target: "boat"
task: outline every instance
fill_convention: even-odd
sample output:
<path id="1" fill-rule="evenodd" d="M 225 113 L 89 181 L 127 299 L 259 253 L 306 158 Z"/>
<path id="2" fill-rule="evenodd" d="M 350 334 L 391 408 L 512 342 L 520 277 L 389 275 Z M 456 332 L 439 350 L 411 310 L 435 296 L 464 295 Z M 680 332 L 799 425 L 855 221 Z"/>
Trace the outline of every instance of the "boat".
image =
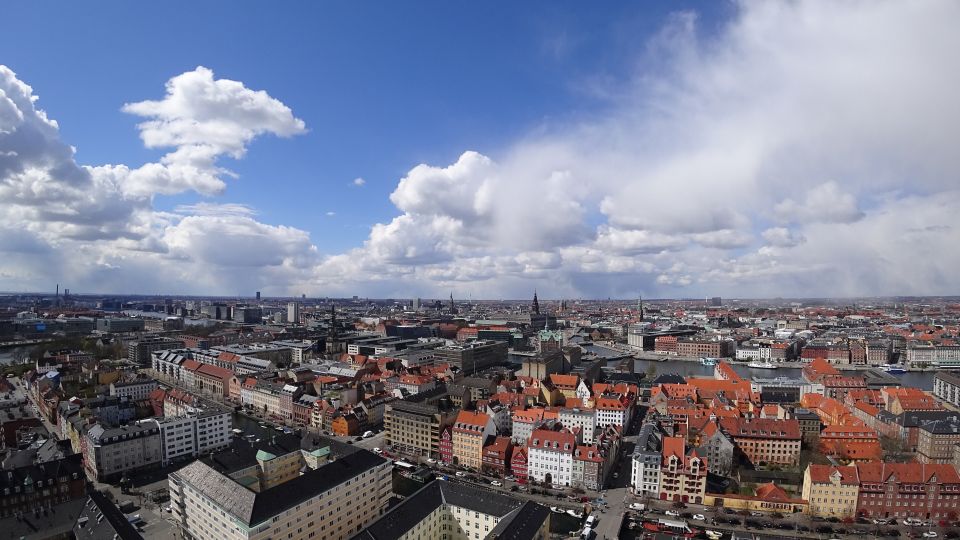
<path id="1" fill-rule="evenodd" d="M 572 509 L 569 509 L 565 512 L 569 515 L 578 519 L 582 519 L 583 518 L 583 514 Z"/>
<path id="2" fill-rule="evenodd" d="M 887 373 L 896 374 L 902 374 L 907 373 L 905 369 L 899 365 L 895 364 L 885 364 L 879 367 L 881 370 Z"/>
<path id="3" fill-rule="evenodd" d="M 561 508 L 555 506 L 551 506 L 553 507 L 550 507 L 550 510 L 555 513 L 564 513 L 564 510 Z"/>
<path id="4" fill-rule="evenodd" d="M 716 358 L 700 357 L 700 363 L 705 366 L 715 366 L 717 362 Z"/>
<path id="5" fill-rule="evenodd" d="M 768 361 L 753 361 L 749 363 L 748 362 L 747 367 L 755 369 L 777 369 L 778 367 L 777 365 Z"/>

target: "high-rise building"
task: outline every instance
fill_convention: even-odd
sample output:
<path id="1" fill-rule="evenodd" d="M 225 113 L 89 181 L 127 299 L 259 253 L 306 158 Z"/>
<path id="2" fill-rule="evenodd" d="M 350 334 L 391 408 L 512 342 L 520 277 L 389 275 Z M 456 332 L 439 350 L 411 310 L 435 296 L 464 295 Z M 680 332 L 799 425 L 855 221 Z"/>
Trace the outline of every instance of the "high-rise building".
<path id="1" fill-rule="evenodd" d="M 300 324 L 300 302 L 289 302 L 287 305 L 287 321 L 292 324 Z"/>
<path id="2" fill-rule="evenodd" d="M 256 300 L 259 302 L 261 299 L 261 293 L 260 291 L 256 291 Z"/>

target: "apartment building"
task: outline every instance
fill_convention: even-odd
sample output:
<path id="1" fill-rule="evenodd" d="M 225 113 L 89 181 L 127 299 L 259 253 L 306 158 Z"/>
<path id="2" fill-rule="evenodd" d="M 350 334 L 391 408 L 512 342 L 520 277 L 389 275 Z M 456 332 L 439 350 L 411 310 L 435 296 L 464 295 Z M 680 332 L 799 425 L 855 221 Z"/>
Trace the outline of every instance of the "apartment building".
<path id="1" fill-rule="evenodd" d="M 655 497 L 659 496 L 660 473 L 662 460 L 662 447 L 661 442 L 662 434 L 657 423 L 647 423 L 640 428 L 634 452 L 631 458 L 631 487 L 634 494 L 639 495 L 645 495 Z"/>
<path id="2" fill-rule="evenodd" d="M 933 395 L 938 399 L 956 408 L 960 408 L 960 375 L 949 371 L 938 371 L 935 376 L 933 391 Z"/>
<path id="3" fill-rule="evenodd" d="M 355 536 L 352 540 L 467 540 L 484 539 L 547 540 L 550 536 L 550 511 L 545 507 L 531 501 L 522 501 L 500 493 L 496 495 L 469 485 L 435 480 L 406 499 Z"/>
<path id="4" fill-rule="evenodd" d="M 535 429 L 527 442 L 527 474 L 530 479 L 557 487 L 570 486 L 573 478 L 573 456 L 577 443 L 575 435 L 568 430 L 553 431 L 546 429 Z"/>
<path id="5" fill-rule="evenodd" d="M 160 430 L 162 449 L 162 462 L 164 466 L 172 462 L 220 450 L 229 446 L 231 439 L 232 415 L 229 411 L 210 406 L 205 409 L 198 409 L 181 416 L 170 416 L 155 420 Z"/>
<path id="6" fill-rule="evenodd" d="M 736 429 L 731 434 L 736 445 L 751 462 L 756 465 L 783 465 L 792 466 L 799 463 L 801 439 L 798 420 L 755 419 L 750 421 L 743 421 L 739 422 Z"/>
<path id="7" fill-rule="evenodd" d="M 923 519 L 954 519 L 960 509 L 960 476 L 953 464 L 895 463 L 872 462 L 856 464 L 859 483 L 859 493 L 857 505 L 857 514 L 866 517 L 900 518 L 911 517 Z"/>
<path id="8" fill-rule="evenodd" d="M 954 447 L 960 442 L 960 420 L 955 416 L 937 420 L 933 420 L 920 424 L 918 428 L 917 447 L 917 454 L 916 459 L 919 463 L 932 464 L 949 464 L 953 462 Z"/>
<path id="9" fill-rule="evenodd" d="M 595 403 L 597 423 L 598 427 L 604 427 L 612 425 L 619 427 L 625 430 L 629 429 L 632 406 L 628 398 L 617 396 L 604 395 L 598 397 Z"/>
<path id="10" fill-rule="evenodd" d="M 736 343 L 732 340 L 720 339 L 685 338 L 681 338 L 677 340 L 676 350 L 677 355 L 691 357 L 727 358 L 735 356 Z"/>
<path id="11" fill-rule="evenodd" d="M 466 374 L 474 374 L 487 368 L 504 363 L 507 359 L 507 346 L 506 342 L 487 340 L 476 340 L 471 342 L 461 343 L 453 343 L 434 349 L 434 353 L 438 359 L 437 363 L 447 363 L 452 367 L 456 367 Z"/>
<path id="12" fill-rule="evenodd" d="M 395 451 L 409 457 L 425 457 L 438 456 L 440 448 L 440 436 L 443 428 L 453 423 L 457 413 L 447 395 L 445 387 L 441 386 L 404 400 L 399 400 L 386 404 L 384 414 L 384 424 L 387 443 L 392 445 Z"/>
<path id="13" fill-rule="evenodd" d="M 178 339 L 160 336 L 145 336 L 134 342 L 129 343 L 127 347 L 128 355 L 128 360 L 139 365 L 150 365 L 152 353 L 156 351 L 164 350 L 179 349 L 184 347 L 183 341 Z"/>
<path id="14" fill-rule="evenodd" d="M 113 428 L 98 424 L 91 427 L 83 434 L 84 439 L 81 444 L 85 468 L 89 476 L 97 481 L 104 482 L 119 480 L 122 474 L 159 466 L 162 461 L 163 452 L 159 427 L 156 420 L 144 420 L 134 424 Z"/>
<path id="15" fill-rule="evenodd" d="M 109 391 L 109 395 L 123 398 L 127 398 L 133 401 L 140 401 L 148 399 L 151 392 L 158 387 L 157 382 L 152 379 L 140 379 L 128 382 L 115 382 L 110 384 Z"/>
<path id="16" fill-rule="evenodd" d="M 572 431 L 579 430 L 582 442 L 586 444 L 593 444 L 597 427 L 597 409 L 564 408 L 559 411 L 558 415 L 558 419 L 561 424 Z"/>
<path id="17" fill-rule="evenodd" d="M 391 465 L 389 461 L 369 452 L 331 443 L 332 446 L 313 448 L 289 447 L 273 443 L 264 446 L 224 452 L 194 462 L 171 474 L 169 478 L 172 517 L 187 539 L 257 540 L 278 539 L 301 540 L 344 540 L 353 536 L 382 516 L 387 507 L 391 491 Z"/>
<path id="18" fill-rule="evenodd" d="M 703 504 L 705 495 L 708 465 L 705 459 L 701 457 L 695 449 L 685 453 L 685 440 L 681 437 L 662 437 L 661 466 L 659 488 L 659 500 L 686 502 L 697 504 Z"/>
<path id="19" fill-rule="evenodd" d="M 859 481 L 857 468 L 853 466 L 835 466 L 810 464 L 804 473 L 804 477 L 801 498 L 808 501 L 810 515 L 824 517 L 849 518 L 854 516 L 857 510 L 859 490 Z"/>
<path id="20" fill-rule="evenodd" d="M 482 462 L 483 447 L 487 437 L 495 437 L 496 429 L 491 417 L 483 413 L 478 413 L 467 411 L 460 411 L 453 424 L 452 431 L 452 446 L 454 462 L 461 466 L 476 469 L 480 469 Z"/>

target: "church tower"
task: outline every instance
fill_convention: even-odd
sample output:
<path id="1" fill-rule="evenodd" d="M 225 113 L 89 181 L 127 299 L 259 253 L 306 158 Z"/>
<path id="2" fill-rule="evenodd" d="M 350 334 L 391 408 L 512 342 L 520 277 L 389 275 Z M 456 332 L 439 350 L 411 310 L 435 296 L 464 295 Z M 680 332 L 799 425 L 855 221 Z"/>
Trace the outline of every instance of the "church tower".
<path id="1" fill-rule="evenodd" d="M 532 313 L 540 315 L 540 309 L 537 294 L 535 289 L 535 291 L 531 308 Z"/>

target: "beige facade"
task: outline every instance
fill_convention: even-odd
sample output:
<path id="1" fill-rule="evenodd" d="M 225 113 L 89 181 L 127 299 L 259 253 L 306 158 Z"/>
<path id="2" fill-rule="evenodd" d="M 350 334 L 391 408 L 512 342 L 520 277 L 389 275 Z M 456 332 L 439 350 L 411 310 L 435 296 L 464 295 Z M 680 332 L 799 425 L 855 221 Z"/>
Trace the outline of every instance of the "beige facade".
<path id="1" fill-rule="evenodd" d="M 859 484 L 856 468 L 851 466 L 845 467 L 834 467 L 827 465 L 810 465 L 805 472 L 801 498 L 809 502 L 809 513 L 814 516 L 843 518 L 855 516 L 856 512 L 859 492 Z"/>
<path id="2" fill-rule="evenodd" d="M 285 539 L 294 540 L 345 540 L 352 537 L 385 511 L 391 492 L 391 464 L 381 459 L 379 464 L 359 466 L 347 476 L 338 479 L 314 494 L 304 493 L 314 482 L 301 481 L 301 474 L 285 483 L 275 484 L 258 492 L 243 487 L 231 478 L 198 461 L 170 476 L 171 505 L 175 521 L 187 539 L 248 540 Z M 268 503 L 260 506 L 256 498 L 289 499 L 289 504 Z M 320 479 L 325 467 L 338 467 L 336 460 L 309 473 Z M 277 511 L 264 514 L 258 511 L 261 506 L 278 507 Z"/>

